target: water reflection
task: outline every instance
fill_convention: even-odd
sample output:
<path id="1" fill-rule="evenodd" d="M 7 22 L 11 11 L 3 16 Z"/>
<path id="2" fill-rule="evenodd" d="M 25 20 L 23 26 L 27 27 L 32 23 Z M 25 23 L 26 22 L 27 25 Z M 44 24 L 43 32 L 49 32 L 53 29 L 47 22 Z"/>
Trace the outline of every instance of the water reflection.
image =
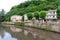
<path id="1" fill-rule="evenodd" d="M 5 29 L 5 32 L 2 28 L 2 30 L 0 30 L 0 40 L 56 40 L 60 40 L 60 34 L 55 33 L 47 31 L 35 29 L 33 28 L 28 28 L 24 27 L 16 28 L 15 26 L 11 26 L 3 29 Z M 16 38 L 17 38 L 18 39 L 16 39 Z"/>
<path id="2" fill-rule="evenodd" d="M 3 30 L 0 30 L 0 40 L 17 40 L 17 39 L 11 36 L 10 33 L 7 32 Z"/>

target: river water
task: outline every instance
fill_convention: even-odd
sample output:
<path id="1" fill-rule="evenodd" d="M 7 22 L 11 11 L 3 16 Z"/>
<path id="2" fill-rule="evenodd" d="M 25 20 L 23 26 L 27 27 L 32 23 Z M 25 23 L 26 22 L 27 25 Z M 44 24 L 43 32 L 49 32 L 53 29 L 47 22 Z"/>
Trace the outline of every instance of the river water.
<path id="1" fill-rule="evenodd" d="M 24 27 L 26 28 L 20 27 L 22 28 L 15 28 L 15 26 L 9 26 L 6 28 L 2 26 L 0 26 L 0 40 L 60 40 L 60 34 L 52 32 L 41 30 L 40 29 L 28 28 Z"/>

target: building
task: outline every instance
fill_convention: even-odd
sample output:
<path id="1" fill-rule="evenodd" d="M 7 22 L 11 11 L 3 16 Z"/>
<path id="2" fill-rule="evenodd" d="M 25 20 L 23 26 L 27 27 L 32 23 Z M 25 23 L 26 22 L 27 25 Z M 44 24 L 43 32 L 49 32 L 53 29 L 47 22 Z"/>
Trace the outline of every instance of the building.
<path id="1" fill-rule="evenodd" d="M 24 21 L 27 21 L 28 19 L 27 14 L 25 14 L 24 17 Z"/>
<path id="2" fill-rule="evenodd" d="M 48 10 L 50 11 L 46 11 L 46 18 L 44 18 L 48 21 L 56 21 L 57 17 L 57 15 L 56 10 Z M 22 18 L 22 16 L 18 15 L 14 15 L 11 17 L 11 21 L 14 22 L 21 22 Z M 28 18 L 26 13 L 24 16 L 24 21 L 28 21 Z M 42 20 L 41 18 L 40 21 Z M 44 21 L 44 20 L 43 19 L 43 21 Z"/>
<path id="3" fill-rule="evenodd" d="M 57 19 L 57 15 L 56 10 L 48 10 L 50 11 L 45 11 L 47 12 L 46 17 L 47 20 L 56 20 Z"/>
<path id="4" fill-rule="evenodd" d="M 18 15 L 14 15 L 11 17 L 11 21 L 14 22 L 21 22 L 22 18 L 23 17 Z"/>

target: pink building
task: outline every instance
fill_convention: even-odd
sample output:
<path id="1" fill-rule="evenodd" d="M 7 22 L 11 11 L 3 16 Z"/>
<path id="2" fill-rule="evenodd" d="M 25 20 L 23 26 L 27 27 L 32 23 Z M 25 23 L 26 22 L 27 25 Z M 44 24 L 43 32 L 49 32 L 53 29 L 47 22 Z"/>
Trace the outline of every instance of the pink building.
<path id="1" fill-rule="evenodd" d="M 18 15 L 15 15 L 11 16 L 11 21 L 14 22 L 21 22 L 22 18 L 22 16 Z"/>

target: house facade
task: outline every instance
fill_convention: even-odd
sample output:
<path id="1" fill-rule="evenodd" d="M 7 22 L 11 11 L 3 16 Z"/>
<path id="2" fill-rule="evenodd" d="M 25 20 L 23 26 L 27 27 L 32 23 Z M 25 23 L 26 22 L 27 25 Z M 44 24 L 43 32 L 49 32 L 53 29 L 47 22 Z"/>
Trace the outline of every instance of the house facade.
<path id="1" fill-rule="evenodd" d="M 22 16 L 17 15 L 13 15 L 11 18 L 11 22 L 21 22 L 22 18 Z"/>
<path id="2" fill-rule="evenodd" d="M 25 14 L 24 17 L 24 21 L 27 21 L 28 19 L 27 14 Z"/>
<path id="3" fill-rule="evenodd" d="M 49 20 L 56 20 L 57 19 L 57 15 L 56 10 L 50 10 L 45 12 L 48 13 L 46 15 L 46 19 Z"/>

